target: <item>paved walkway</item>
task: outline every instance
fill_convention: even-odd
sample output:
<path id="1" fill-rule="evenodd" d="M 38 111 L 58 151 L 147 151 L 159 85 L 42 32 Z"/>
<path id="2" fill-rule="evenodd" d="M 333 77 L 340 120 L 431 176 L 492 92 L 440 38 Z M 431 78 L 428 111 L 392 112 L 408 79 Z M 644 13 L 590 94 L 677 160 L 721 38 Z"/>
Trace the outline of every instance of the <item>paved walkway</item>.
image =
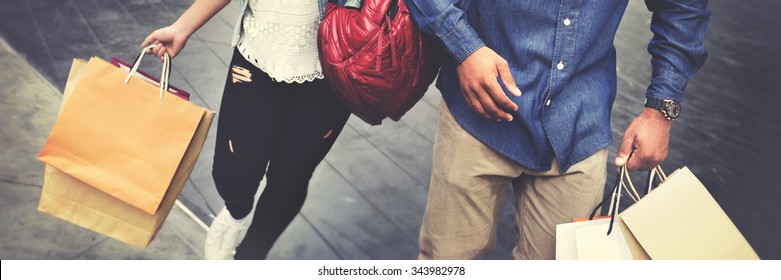
<path id="1" fill-rule="evenodd" d="M 781 127 L 776 122 L 781 119 L 781 99 L 777 99 L 781 82 L 780 53 L 775 50 L 781 41 L 775 29 L 781 21 L 773 12 L 781 9 L 781 2 L 748 0 L 744 1 L 711 1 L 710 8 L 714 14 L 706 42 L 711 54 L 709 61 L 689 84 L 682 117 L 673 128 L 669 159 L 663 165 L 670 170 L 686 165 L 697 174 L 761 256 L 765 258 L 777 258 L 781 240 L 781 206 L 777 201 L 781 194 L 781 178 L 774 173 L 781 167 L 776 159 L 781 157 Z M 431 150 L 438 112 L 439 91 L 432 87 L 423 99 L 399 122 L 386 121 L 382 126 L 370 127 L 353 116 L 331 152 L 315 173 L 310 185 L 309 197 L 302 212 L 280 239 L 269 257 L 280 259 L 413 259 L 417 254 L 417 238 L 425 203 L 431 163 Z M 0 34 L 39 72 L 61 91 L 72 58 L 98 56 L 107 59 L 113 56 L 129 61 L 137 55 L 138 45 L 153 29 L 170 24 L 192 1 L 86 0 L 42 1 L 0 0 Z M 193 93 L 192 102 L 217 111 L 231 52 L 229 40 L 237 14 L 236 4 L 231 4 L 192 37 L 184 51 L 173 62 L 172 83 Z M 649 56 L 645 48 L 651 36 L 648 26 L 651 18 L 642 1 L 631 1 L 615 41 L 618 54 L 618 94 L 613 111 L 613 137 L 618 142 L 624 129 L 642 108 L 643 96 L 650 74 Z M 180 198 L 202 220 L 209 223 L 222 204 L 211 179 L 210 170 L 215 134 L 213 129 L 197 165 Z M 515 237 L 511 206 L 501 210 L 497 250 L 490 258 L 508 260 Z M 1 174 L 21 174 L 11 160 L 37 154 L 38 145 L 31 145 L 28 152 L 1 151 L 14 157 L 3 157 Z M 5 142 L 9 135 L 19 142 L 22 136 L 5 132 L 7 124 L 3 123 L 2 145 L 17 150 L 16 142 Z M 158 73 L 160 66 L 151 59 L 142 66 L 151 73 Z M 21 180 L 32 187 L 41 183 L 36 177 Z M 39 136 L 31 136 L 25 143 L 40 143 Z M 609 178 L 613 178 L 614 169 L 608 164 Z M 40 130 L 46 132 L 50 125 L 41 125 Z M 611 159 L 617 147 L 610 146 Z M 118 258 L 135 256 L 116 254 Z M 3 225 L 10 222 L 3 216 Z"/>

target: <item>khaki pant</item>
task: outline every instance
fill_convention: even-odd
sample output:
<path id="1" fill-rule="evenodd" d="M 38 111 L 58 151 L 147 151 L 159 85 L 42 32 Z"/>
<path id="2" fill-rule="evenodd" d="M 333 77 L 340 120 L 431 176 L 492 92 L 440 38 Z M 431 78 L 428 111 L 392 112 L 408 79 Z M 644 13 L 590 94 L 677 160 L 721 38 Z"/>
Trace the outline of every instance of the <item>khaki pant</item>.
<path id="1" fill-rule="evenodd" d="M 557 224 L 569 222 L 574 218 L 587 216 L 602 197 L 606 174 L 607 149 L 602 150 L 569 168 L 566 173 L 560 174 L 558 163 L 554 158 L 551 170 L 545 171 L 530 170 L 497 153 L 466 132 L 453 118 L 445 104 L 440 102 L 440 117 L 434 147 L 432 173 L 427 206 L 420 235 L 420 259 L 484 259 L 495 248 L 497 218 L 501 203 L 511 183 L 516 197 L 515 221 L 519 236 L 512 255 L 517 259 L 555 259 L 555 228 Z"/>

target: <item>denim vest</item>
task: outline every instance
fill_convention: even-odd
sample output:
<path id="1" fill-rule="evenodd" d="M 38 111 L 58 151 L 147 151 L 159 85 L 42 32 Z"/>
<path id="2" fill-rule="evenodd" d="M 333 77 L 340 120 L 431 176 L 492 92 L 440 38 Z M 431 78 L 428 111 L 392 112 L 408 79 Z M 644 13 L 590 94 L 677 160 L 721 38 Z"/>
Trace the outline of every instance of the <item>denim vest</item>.
<path id="1" fill-rule="evenodd" d="M 246 11 L 249 7 L 248 0 L 238 0 L 239 13 L 240 16 L 238 17 L 237 22 L 234 29 L 234 33 L 231 45 L 231 47 L 235 47 L 238 43 L 243 29 L 242 24 L 243 17 Z M 361 0 L 339 0 L 338 2 L 340 6 L 346 7 L 357 8 L 361 8 Z M 330 0 L 319 0 L 319 6 L 320 18 L 322 19 L 324 15 L 325 11 L 326 3 Z"/>

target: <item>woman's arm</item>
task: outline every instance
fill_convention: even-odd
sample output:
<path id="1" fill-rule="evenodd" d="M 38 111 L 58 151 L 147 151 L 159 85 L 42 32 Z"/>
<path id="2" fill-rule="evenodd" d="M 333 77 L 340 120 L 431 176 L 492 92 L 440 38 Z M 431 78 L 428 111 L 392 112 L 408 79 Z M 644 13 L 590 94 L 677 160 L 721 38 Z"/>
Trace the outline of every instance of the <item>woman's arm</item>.
<path id="1" fill-rule="evenodd" d="M 143 47 L 155 42 L 155 47 L 147 53 L 152 54 L 162 59 L 164 53 L 168 53 L 173 58 L 182 50 L 190 36 L 202 26 L 218 12 L 223 8 L 229 4 L 230 0 L 196 0 L 172 25 L 156 30 L 147 37 L 141 45 Z"/>

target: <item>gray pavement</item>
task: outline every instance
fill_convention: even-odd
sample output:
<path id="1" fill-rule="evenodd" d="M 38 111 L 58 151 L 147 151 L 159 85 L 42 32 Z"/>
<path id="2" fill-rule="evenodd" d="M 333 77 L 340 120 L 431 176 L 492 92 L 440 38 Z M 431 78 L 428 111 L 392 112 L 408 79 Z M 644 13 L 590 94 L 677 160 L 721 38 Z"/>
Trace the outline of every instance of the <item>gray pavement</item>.
<path id="1" fill-rule="evenodd" d="M 139 42 L 154 29 L 170 24 L 188 7 L 190 0 L 0 0 L 0 34 L 23 57 L 3 55 L 0 72 L 0 146 L 0 210 L 0 258 L 183 258 L 198 258 L 203 231 L 195 226 L 176 226 L 189 218 L 175 209 L 157 241 L 146 251 L 139 251 L 34 211 L 43 167 L 34 160 L 50 127 L 72 58 L 95 56 L 131 60 L 137 55 Z M 709 6 L 714 16 L 705 41 L 711 56 L 701 71 L 690 81 L 682 116 L 673 127 L 668 160 L 662 165 L 669 170 L 687 165 L 700 179 L 763 259 L 781 258 L 781 203 L 781 179 L 778 175 L 781 137 L 781 99 L 777 98 L 781 84 L 781 52 L 775 51 L 781 43 L 777 28 L 781 20 L 774 12 L 781 9 L 781 1 L 748 0 L 744 1 L 711 1 Z M 439 92 L 432 86 L 423 99 L 398 122 L 388 121 L 374 128 L 353 117 L 311 180 L 308 198 L 302 211 L 278 241 L 269 256 L 273 259 L 414 259 L 417 254 L 417 239 L 426 198 L 431 164 L 431 151 L 438 113 Z M 217 112 L 231 52 L 229 40 L 238 12 L 233 3 L 192 36 L 183 52 L 174 59 L 171 83 L 192 93 L 192 102 Z M 613 105 L 612 125 L 614 142 L 618 141 L 627 125 L 642 110 L 643 94 L 650 78 L 650 57 L 645 48 L 652 35 L 649 30 L 650 14 L 642 1 L 630 1 L 615 41 L 618 58 L 618 95 Z M 216 124 L 214 125 L 194 171 L 179 199 L 208 225 L 222 205 L 210 176 Z M 497 248 L 490 259 L 508 259 L 516 238 L 509 195 L 499 219 Z M 141 67 L 149 73 L 159 73 L 159 64 L 146 61 Z M 615 176 L 615 169 L 608 162 L 608 178 Z M 618 144 L 609 147 L 611 159 Z M 38 83 L 24 81 L 19 77 L 30 77 Z M 644 174 L 636 173 L 636 181 Z"/>
<path id="2" fill-rule="evenodd" d="M 37 211 L 43 177 L 43 164 L 35 160 L 56 118 L 62 97 L 61 92 L 47 81 L 38 71 L 9 47 L 5 40 L 0 37 L 0 64 L 4 68 L 0 73 L 0 138 L 0 157 L 3 167 L 0 171 L 0 244 L 0 259 L 202 259 L 202 242 L 206 231 L 181 209 L 175 207 L 156 238 L 147 249 L 141 250 Z"/>

